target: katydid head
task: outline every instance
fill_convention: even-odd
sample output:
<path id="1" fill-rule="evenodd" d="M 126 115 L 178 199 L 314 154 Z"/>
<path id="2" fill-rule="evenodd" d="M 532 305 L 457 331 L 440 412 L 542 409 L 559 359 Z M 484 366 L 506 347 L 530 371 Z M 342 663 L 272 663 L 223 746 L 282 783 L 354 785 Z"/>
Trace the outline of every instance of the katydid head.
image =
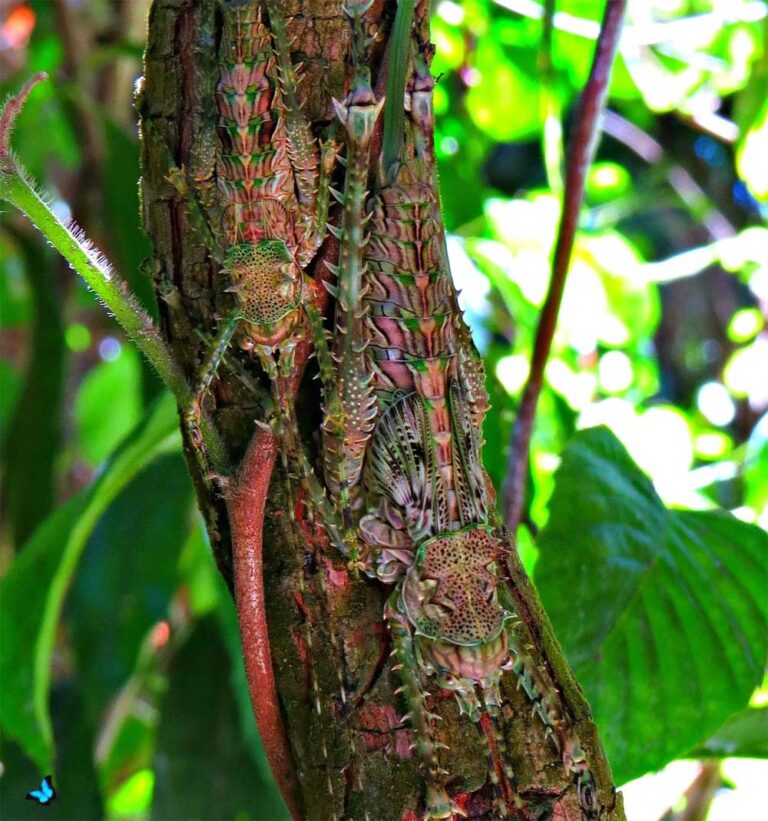
<path id="1" fill-rule="evenodd" d="M 461 530 L 441 534 L 421 544 L 403 582 L 401 600 L 408 619 L 414 629 L 420 654 L 425 665 L 438 672 L 438 685 L 455 693 L 464 711 L 473 714 L 476 710 L 471 704 L 475 683 L 488 690 L 493 701 L 502 666 L 509 656 L 508 640 L 505 624 L 510 615 L 501 607 L 497 597 L 497 579 L 492 566 L 498 560 L 501 548 L 499 540 L 483 525 L 470 525 Z"/>

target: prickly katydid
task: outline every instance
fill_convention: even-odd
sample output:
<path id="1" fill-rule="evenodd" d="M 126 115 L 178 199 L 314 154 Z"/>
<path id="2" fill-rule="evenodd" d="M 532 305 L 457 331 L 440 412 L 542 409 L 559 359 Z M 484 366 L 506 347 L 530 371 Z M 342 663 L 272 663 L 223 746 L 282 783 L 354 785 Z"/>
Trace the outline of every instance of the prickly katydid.
<path id="1" fill-rule="evenodd" d="M 201 401 L 233 337 L 258 359 L 273 382 L 291 375 L 295 346 L 307 336 L 305 304 L 313 302 L 315 297 L 303 271 L 322 241 L 327 212 L 327 176 L 334 157 L 332 148 L 321 153 L 298 109 L 296 97 L 297 73 L 282 50 L 273 48 L 273 34 L 263 22 L 260 5 L 252 3 L 227 8 L 219 52 L 219 80 L 216 90 L 219 114 L 220 147 L 215 169 L 223 211 L 221 231 L 224 249 L 222 271 L 235 298 L 235 307 L 223 322 L 199 376 L 197 396 L 186 417 L 193 430 Z M 284 34 L 277 4 L 270 4 L 272 32 Z"/>
<path id="2" fill-rule="evenodd" d="M 342 432 L 339 440 L 326 436 L 327 481 L 334 497 L 351 498 L 361 513 L 358 524 L 366 572 L 394 586 L 386 612 L 409 718 L 424 767 L 428 818 L 447 818 L 460 811 L 445 790 L 432 728 L 434 717 L 425 705 L 430 680 L 455 694 L 461 712 L 472 722 L 490 724 L 495 744 L 488 745 L 489 774 L 496 790 L 498 814 L 510 815 L 519 804 L 503 738 L 495 723 L 501 707 L 500 681 L 505 672 L 514 670 L 548 732 L 553 736 L 567 769 L 576 776 L 583 816 L 596 819 L 602 814 L 591 787 L 591 777 L 579 744 L 560 707 L 559 698 L 516 639 L 513 616 L 499 603 L 500 563 L 508 541 L 498 526 L 481 461 L 481 425 L 487 405 L 481 365 L 459 311 L 448 267 L 436 184 L 433 146 L 432 79 L 428 71 L 429 46 L 416 42 L 412 59 L 413 73 L 405 94 L 406 126 L 400 158 L 392 167 L 380 167 L 372 197 L 364 205 L 371 122 L 377 106 L 365 72 L 357 71 L 353 88 L 338 112 L 347 133 L 347 171 L 342 203 L 344 211 L 336 289 L 336 382 L 341 392 L 341 422 L 326 419 L 326 429 Z"/>

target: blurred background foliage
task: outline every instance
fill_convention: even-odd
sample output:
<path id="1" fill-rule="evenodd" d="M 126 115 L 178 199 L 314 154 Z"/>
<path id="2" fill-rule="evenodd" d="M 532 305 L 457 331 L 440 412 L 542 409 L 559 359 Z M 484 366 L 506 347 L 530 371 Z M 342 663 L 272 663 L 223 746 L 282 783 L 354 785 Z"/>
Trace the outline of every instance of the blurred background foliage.
<path id="1" fill-rule="evenodd" d="M 757 818 L 768 769 L 768 689 L 760 687 L 766 655 L 768 484 L 768 7 L 763 0 L 631 0 L 596 163 L 588 175 L 587 198 L 536 425 L 520 550 L 597 717 L 619 784 L 625 783 L 629 820 Z M 23 219 L 5 211 L 0 226 L 0 422 L 3 514 L 0 535 L 2 726 L 0 809 L 6 818 L 34 817 L 39 809 L 22 799 L 51 770 L 61 794 L 47 815 L 53 818 L 279 818 L 285 815 L 268 773 L 248 703 L 232 603 L 214 568 L 185 473 L 174 407 L 112 321 Z M 545 295 L 560 205 L 564 149 L 576 96 L 587 77 L 603 0 L 435 0 L 433 21 L 435 101 L 442 198 L 453 272 L 486 367 L 494 407 L 486 425 L 486 465 L 498 489 L 503 483 L 510 430 L 527 373 L 537 316 Z M 33 95 L 18 125 L 14 145 L 31 173 L 112 259 L 151 311 L 150 247 L 138 224 L 138 138 L 130 99 L 140 66 L 149 0 L 6 2 L 0 3 L 0 93 L 7 93 L 38 69 L 53 77 Z"/>

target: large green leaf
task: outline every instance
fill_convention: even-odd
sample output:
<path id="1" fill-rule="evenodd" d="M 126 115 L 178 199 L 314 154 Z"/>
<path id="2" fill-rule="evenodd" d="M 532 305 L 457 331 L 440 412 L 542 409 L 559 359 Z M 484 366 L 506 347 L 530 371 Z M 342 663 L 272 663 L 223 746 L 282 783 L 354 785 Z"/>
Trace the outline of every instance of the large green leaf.
<path id="1" fill-rule="evenodd" d="M 656 769 L 707 739 L 734 712 L 744 708 L 761 677 L 768 647 L 768 538 L 763 531 L 720 512 L 696 512 L 666 509 L 648 479 L 633 462 L 620 442 L 604 427 L 577 433 L 566 451 L 557 475 L 548 524 L 539 537 L 540 559 L 536 567 L 536 583 L 559 638 L 592 705 L 618 783 Z"/>
<path id="2" fill-rule="evenodd" d="M 184 819 L 188 821 L 207 819 L 273 819 L 277 821 L 290 818 L 273 785 L 265 780 L 248 749 L 231 684 L 231 664 L 216 617 L 209 615 L 196 625 L 188 641 L 173 659 L 169 671 L 169 688 L 163 703 L 158 731 L 155 764 L 155 790 L 151 818 L 156 819 Z"/>
<path id="3" fill-rule="evenodd" d="M 74 404 L 73 412 L 77 427 L 79 447 L 83 457 L 94 465 L 106 458 L 127 433 L 131 431 L 141 417 L 142 408 L 140 356 L 135 349 L 122 345 L 115 359 L 100 362 L 87 373 L 79 387 Z"/>
<path id="4" fill-rule="evenodd" d="M 164 395 L 118 450 L 94 484 L 79 493 L 47 518 L 33 535 L 0 583 L 0 636 L 0 678 L 3 683 L 3 707 L 0 719 L 4 732 L 18 743 L 43 771 L 51 771 L 53 763 L 53 738 L 48 702 L 51 660 L 56 630 L 65 596 L 88 538 L 102 513 L 128 482 L 156 456 L 179 448 L 178 419 L 175 406 L 169 395 Z"/>
<path id="5" fill-rule="evenodd" d="M 181 454 L 174 454 L 157 459 L 131 481 L 103 514 L 89 540 L 82 565 L 69 595 L 65 617 L 89 708 L 96 714 L 101 714 L 111 699 L 133 673 L 141 646 L 153 624 L 167 617 L 170 601 L 178 583 L 177 567 L 180 553 L 192 526 L 192 486 Z"/>
<path id="6" fill-rule="evenodd" d="M 12 534 L 14 547 L 24 543 L 54 507 L 55 470 L 62 432 L 60 411 L 64 390 L 65 355 L 66 351 L 60 307 L 60 298 L 57 294 L 50 249 L 40 244 L 37 237 L 18 236 L 18 249 L 25 263 L 24 268 L 34 301 L 34 320 L 30 332 L 30 353 L 19 395 L 11 416 L 1 450 L 4 485 L 4 516 Z M 5 304 L 0 295 L 0 303 L 5 314 Z"/>
<path id="7" fill-rule="evenodd" d="M 702 758 L 742 757 L 757 758 L 768 758 L 768 706 L 758 707 L 750 707 L 732 716 L 709 738 L 694 750 L 689 752 L 689 757 Z"/>

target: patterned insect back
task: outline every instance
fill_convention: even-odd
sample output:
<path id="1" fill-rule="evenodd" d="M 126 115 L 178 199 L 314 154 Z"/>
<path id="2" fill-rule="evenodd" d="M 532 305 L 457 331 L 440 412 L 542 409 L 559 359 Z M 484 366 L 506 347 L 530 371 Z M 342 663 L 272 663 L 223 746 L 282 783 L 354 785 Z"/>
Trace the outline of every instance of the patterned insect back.
<path id="1" fill-rule="evenodd" d="M 298 257 L 304 258 L 307 232 L 297 198 L 297 171 L 292 164 L 291 142 L 286 121 L 286 108 L 271 31 L 264 23 L 259 3 L 249 3 L 226 8 L 219 54 L 220 79 L 217 88 L 220 150 L 217 165 L 217 176 L 223 203 L 223 231 L 227 250 L 224 261 L 224 271 L 237 298 L 239 318 L 247 323 L 241 341 L 244 347 L 278 344 L 288 336 L 300 318 L 302 272 Z"/>
<path id="2" fill-rule="evenodd" d="M 357 532 L 367 547 L 363 564 L 368 573 L 395 585 L 386 609 L 402 691 L 425 775 L 427 818 L 448 818 L 459 811 L 444 786 L 428 699 L 431 682 L 454 693 L 462 714 L 476 724 L 486 745 L 498 816 L 506 817 L 519 806 L 503 735 L 497 723 L 501 707 L 501 679 L 513 670 L 561 753 L 565 768 L 576 776 L 584 817 L 599 818 L 585 757 L 564 716 L 557 694 L 514 636 L 513 619 L 497 598 L 506 539 L 495 527 L 496 517 L 481 459 L 481 427 L 488 405 L 482 366 L 460 312 L 448 265 L 436 180 L 432 96 L 434 81 L 428 70 L 429 46 L 417 46 L 405 99 L 405 131 L 399 163 L 385 175 L 380 165 L 376 186 L 364 209 L 360 191 L 367 174 L 363 158 L 369 145 L 350 124 L 355 95 L 373 105 L 368 84 L 359 82 L 338 115 L 347 128 L 347 174 L 343 196 L 344 216 L 341 229 L 333 229 L 341 240 L 340 263 L 336 269 L 337 339 L 343 339 L 346 353 L 337 355 L 342 379 L 358 386 L 357 399 L 371 405 L 372 428 L 361 426 L 347 410 L 340 415 L 346 422 L 345 442 L 366 443 L 361 471 L 334 475 L 333 493 L 345 490 L 366 500 Z M 332 462 L 346 449 L 325 450 Z"/>
<path id="3" fill-rule="evenodd" d="M 241 242 L 255 242 L 274 236 L 276 231 L 283 233 L 286 218 L 290 227 L 289 207 L 294 196 L 293 173 L 288 155 L 280 88 L 276 81 L 276 63 L 270 31 L 264 23 L 259 5 L 252 4 L 231 8 L 224 17 L 220 54 L 220 79 L 217 87 L 220 151 L 217 174 L 225 205 L 224 229 L 229 248 Z"/>

